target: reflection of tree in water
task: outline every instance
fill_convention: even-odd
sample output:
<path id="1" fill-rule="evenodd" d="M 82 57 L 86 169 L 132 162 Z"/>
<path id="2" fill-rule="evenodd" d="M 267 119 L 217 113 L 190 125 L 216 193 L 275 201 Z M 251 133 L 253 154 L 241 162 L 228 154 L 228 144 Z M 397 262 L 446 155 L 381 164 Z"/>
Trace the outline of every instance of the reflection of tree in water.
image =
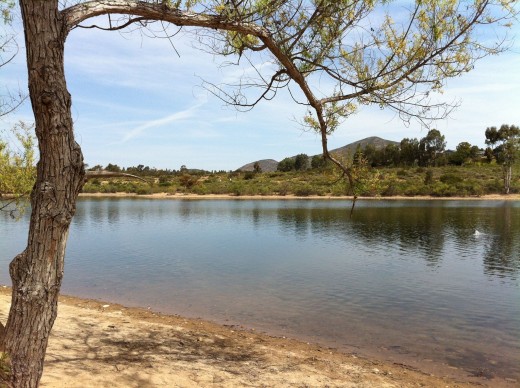
<path id="1" fill-rule="evenodd" d="M 361 240 L 366 246 L 387 244 L 393 246 L 397 244 L 400 250 L 410 253 L 416 252 L 431 265 L 437 265 L 442 256 L 444 245 L 444 232 L 443 228 L 445 215 L 444 209 L 440 207 L 357 207 L 351 220 L 349 216 L 349 208 L 302 208 L 282 209 L 278 210 L 278 221 L 285 229 L 303 238 L 309 231 L 309 226 L 312 233 L 324 238 L 338 238 L 343 239 L 356 238 Z"/>
<path id="2" fill-rule="evenodd" d="M 309 230 L 309 224 L 313 225 L 314 221 L 313 219 L 315 211 L 326 210 L 329 209 L 319 209 L 297 208 L 279 208 L 277 217 L 279 224 L 282 225 L 283 229 L 288 230 L 293 233 L 298 237 L 305 237 Z"/>
<path id="3" fill-rule="evenodd" d="M 491 227 L 492 233 L 484 235 L 486 239 L 486 243 L 484 258 L 484 272 L 492 276 L 516 278 L 520 270 L 520 209 L 513 208 L 511 204 L 506 204 L 501 208 L 497 210 L 493 218 Z"/>
<path id="4" fill-rule="evenodd" d="M 416 207 L 362 208 L 353 219 L 353 233 L 369 243 L 378 244 L 397 245 L 400 250 L 409 254 L 415 252 L 427 261 L 428 265 L 438 265 L 443 253 L 445 236 L 444 225 L 445 213 L 442 207 Z"/>

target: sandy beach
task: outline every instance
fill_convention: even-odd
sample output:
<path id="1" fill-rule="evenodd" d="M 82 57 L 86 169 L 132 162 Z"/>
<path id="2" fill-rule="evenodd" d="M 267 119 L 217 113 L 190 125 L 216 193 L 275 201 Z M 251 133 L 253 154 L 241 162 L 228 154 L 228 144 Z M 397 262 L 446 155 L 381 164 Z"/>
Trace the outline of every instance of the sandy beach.
<path id="1" fill-rule="evenodd" d="M 219 325 L 206 321 L 159 314 L 144 309 L 130 308 L 105 302 L 62 296 L 59 305 L 59 312 L 49 343 L 41 386 L 46 387 L 443 387 L 474 387 L 478 386 L 513 387 L 517 383 L 512 381 L 492 381 L 436 377 L 406 365 L 386 363 L 365 359 L 308 343 L 285 338 L 279 338 L 241 328 Z M 0 288 L 0 319 L 5 322 L 9 309 L 11 288 L 4 286 Z"/>

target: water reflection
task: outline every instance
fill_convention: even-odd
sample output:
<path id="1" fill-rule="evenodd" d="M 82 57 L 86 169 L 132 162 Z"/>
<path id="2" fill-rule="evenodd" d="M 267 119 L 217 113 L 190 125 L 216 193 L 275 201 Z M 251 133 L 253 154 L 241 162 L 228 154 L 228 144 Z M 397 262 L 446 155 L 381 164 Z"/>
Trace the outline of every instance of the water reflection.
<path id="1" fill-rule="evenodd" d="M 477 236 L 485 241 L 484 270 L 486 274 L 493 277 L 497 276 L 501 278 L 511 278 L 516 279 L 520 268 L 520 218 L 517 210 L 506 204 L 498 210 L 490 221 L 490 233 Z"/>
<path id="2" fill-rule="evenodd" d="M 424 258 L 428 264 L 433 266 L 438 265 L 443 256 L 445 236 L 450 233 L 445 228 L 446 215 L 442 208 L 401 208 L 397 207 L 389 208 L 377 208 L 363 207 L 356 209 L 353 218 L 349 217 L 349 208 L 318 209 L 312 208 L 280 209 L 278 213 L 278 221 L 287 232 L 303 237 L 307 235 L 309 228 L 313 234 L 320 238 L 329 239 L 352 239 L 358 241 L 362 246 L 383 248 L 394 247 L 404 252 L 414 252 Z"/>
<path id="3" fill-rule="evenodd" d="M 349 217 L 350 201 L 169 201 L 134 199 L 91 199 L 80 201 L 72 226 L 67 252 L 64 292 L 154 308 L 164 311 L 239 323 L 310 338 L 350 349 L 375 348 L 415 359 L 436 357 L 436 361 L 469 370 L 484 362 L 495 374 L 520 377 L 520 307 L 518 303 L 520 259 L 520 205 L 515 203 L 400 201 L 358 202 L 353 218 Z M 1 214 L 0 265 L 6 269 L 11 258 L 23 249 L 28 217 L 17 224 Z M 9 283 L 7 271 L 0 271 L 0 282 Z"/>

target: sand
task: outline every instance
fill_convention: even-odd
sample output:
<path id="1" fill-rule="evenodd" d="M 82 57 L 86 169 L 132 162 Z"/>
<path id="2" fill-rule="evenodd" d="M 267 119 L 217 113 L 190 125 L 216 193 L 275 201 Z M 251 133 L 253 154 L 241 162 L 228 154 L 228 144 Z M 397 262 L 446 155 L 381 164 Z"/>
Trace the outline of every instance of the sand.
<path id="1" fill-rule="evenodd" d="M 364 359 L 313 344 L 285 338 L 279 338 L 234 327 L 222 326 L 206 321 L 159 314 L 144 309 L 130 308 L 115 304 L 64 296 L 60 298 L 58 318 L 55 323 L 48 347 L 41 387 L 292 387 L 447 387 L 498 386 L 497 381 L 472 383 L 433 376 L 402 364 L 393 364 Z M 10 301 L 10 288 L 3 286 L 0 290 L 0 320 L 5 323 Z M 501 386 L 514 386 L 514 382 L 503 381 Z"/>

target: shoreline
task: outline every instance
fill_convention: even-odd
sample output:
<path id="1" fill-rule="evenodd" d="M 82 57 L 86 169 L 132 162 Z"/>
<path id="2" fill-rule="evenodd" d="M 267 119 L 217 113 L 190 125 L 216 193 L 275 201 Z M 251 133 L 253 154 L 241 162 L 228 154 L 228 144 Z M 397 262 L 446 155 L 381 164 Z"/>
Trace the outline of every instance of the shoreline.
<path id="1" fill-rule="evenodd" d="M 182 194 L 178 193 L 174 194 L 162 193 L 148 194 L 140 195 L 133 193 L 127 193 L 119 192 L 117 193 L 80 193 L 79 198 L 101 198 L 105 197 L 110 198 L 137 198 L 156 199 L 189 200 L 279 200 L 352 200 L 353 196 L 323 196 L 267 195 L 239 196 L 231 194 L 207 194 L 203 195 L 193 194 Z M 520 194 L 511 194 L 507 195 L 499 194 L 490 194 L 477 197 L 443 197 L 421 196 L 409 196 L 369 197 L 358 197 L 357 200 L 370 201 L 403 200 L 412 200 L 451 201 L 455 200 L 480 201 L 520 201 Z"/>
<path id="2" fill-rule="evenodd" d="M 411 387 L 421 386 L 438 387 L 514 387 L 518 382 L 499 378 L 490 379 L 468 376 L 435 376 L 411 365 L 374 360 L 342 352 L 335 349 L 298 340 L 275 336 L 234 325 L 222 325 L 204 320 L 157 313 L 148 309 L 127 307 L 107 302 L 62 295 L 59 300 L 58 315 L 49 342 L 41 387 L 97 387 L 102 386 L 125 387 L 133 386 L 146 387 L 172 386 L 185 387 L 210 387 L 274 386 L 279 387 L 310 386 L 317 387 Z M 9 310 L 11 287 L 0 286 L 0 317 L 4 323 Z"/>

